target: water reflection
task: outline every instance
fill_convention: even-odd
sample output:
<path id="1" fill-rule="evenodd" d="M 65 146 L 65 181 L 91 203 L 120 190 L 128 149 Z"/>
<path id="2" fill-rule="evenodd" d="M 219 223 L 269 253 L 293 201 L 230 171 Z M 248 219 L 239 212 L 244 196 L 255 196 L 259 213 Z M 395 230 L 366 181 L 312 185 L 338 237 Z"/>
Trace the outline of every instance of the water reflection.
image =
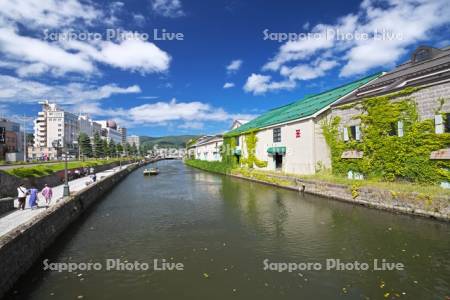
<path id="1" fill-rule="evenodd" d="M 155 258 L 166 258 L 171 261 L 183 262 L 186 267 L 184 272 L 86 272 L 75 274 L 42 272 L 37 264 L 23 283 L 14 287 L 19 293 L 8 297 L 20 299 L 50 299 L 76 299 L 79 295 L 86 299 L 231 299 L 342 299 L 384 299 L 384 295 L 409 299 L 445 299 L 450 281 L 450 251 L 448 245 L 450 230 L 448 224 L 387 213 L 285 190 L 188 168 L 178 161 L 159 162 L 160 175 L 153 177 L 143 177 L 140 171 L 134 172 L 122 182 L 88 215 L 69 230 L 44 256 L 54 261 L 96 261 L 108 258 L 120 258 L 128 260 L 151 261 Z M 400 272 L 353 272 L 311 271 L 288 273 L 268 272 L 263 270 L 263 260 L 283 262 L 323 262 L 328 258 L 337 258 L 348 261 L 358 260 L 371 262 L 375 258 L 384 258 L 405 263 L 407 270 Z"/>

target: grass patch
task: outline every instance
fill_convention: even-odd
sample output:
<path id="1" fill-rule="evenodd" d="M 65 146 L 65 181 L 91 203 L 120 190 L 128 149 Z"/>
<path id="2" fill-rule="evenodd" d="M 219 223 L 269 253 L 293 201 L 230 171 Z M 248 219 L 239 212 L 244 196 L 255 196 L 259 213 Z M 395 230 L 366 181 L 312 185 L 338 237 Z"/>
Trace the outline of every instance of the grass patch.
<path id="1" fill-rule="evenodd" d="M 450 190 L 442 188 L 438 185 L 414 183 L 408 182 L 392 182 L 378 181 L 374 179 L 354 180 L 334 175 L 329 171 L 323 171 L 313 175 L 302 175 L 286 173 L 282 173 L 273 171 L 252 170 L 252 174 L 266 174 L 286 176 L 307 180 L 314 180 L 329 183 L 345 185 L 352 189 L 356 185 L 359 187 L 369 187 L 381 189 L 397 193 L 416 193 L 431 197 L 442 196 L 450 196 Z"/>
<path id="2" fill-rule="evenodd" d="M 20 178 L 39 177 L 46 176 L 54 173 L 60 171 L 64 170 L 65 166 L 64 161 L 59 163 L 53 164 L 48 165 L 44 164 L 36 166 L 26 167 L 21 167 L 5 170 L 4 172 L 9 174 Z M 93 167 L 110 163 L 112 163 L 119 160 L 117 159 L 110 159 L 108 160 L 100 160 L 78 161 L 72 161 L 68 162 L 68 169 L 74 169 L 84 167 Z"/>
<path id="3" fill-rule="evenodd" d="M 374 179 L 354 180 L 334 175 L 328 170 L 323 171 L 313 175 L 302 175 L 263 170 L 251 169 L 242 167 L 238 168 L 232 168 L 228 165 L 219 161 L 213 162 L 198 160 L 186 160 L 185 163 L 190 166 L 204 170 L 222 174 L 230 174 L 239 175 L 283 186 L 292 186 L 292 181 L 275 177 L 284 176 L 306 180 L 311 180 L 343 185 L 347 186 L 352 192 L 352 194 L 356 193 L 356 190 L 362 187 L 370 187 L 384 190 L 399 194 L 404 193 L 415 193 L 426 198 L 432 198 L 439 196 L 450 197 L 450 190 L 441 188 L 439 185 L 425 184 L 406 182 L 390 182 L 378 181 Z"/>
<path id="4" fill-rule="evenodd" d="M 231 169 L 227 164 L 223 163 L 220 161 L 207 161 L 191 159 L 192 160 L 185 160 L 185 164 L 192 167 L 204 170 L 222 174 L 230 174 L 231 170 Z"/>

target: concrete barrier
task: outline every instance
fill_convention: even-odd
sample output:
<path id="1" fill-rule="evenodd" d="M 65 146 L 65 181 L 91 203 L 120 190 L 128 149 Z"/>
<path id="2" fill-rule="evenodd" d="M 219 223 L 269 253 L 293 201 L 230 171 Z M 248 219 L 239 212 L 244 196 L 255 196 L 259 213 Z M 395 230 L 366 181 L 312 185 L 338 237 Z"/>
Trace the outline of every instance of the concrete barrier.
<path id="1" fill-rule="evenodd" d="M 101 179 L 95 184 L 90 185 L 72 196 L 64 198 L 26 223 L 19 226 L 14 230 L 0 237 L 0 299 L 10 289 L 19 278 L 27 271 L 62 232 L 95 202 L 101 198 L 105 193 L 109 191 L 120 181 L 139 166 L 137 164 L 128 167 L 108 177 Z"/>
<path id="2" fill-rule="evenodd" d="M 0 197 L 17 197 L 17 188 L 20 184 L 24 184 L 27 188 L 33 186 L 39 189 L 43 188 L 45 183 L 51 186 L 55 186 L 61 184 L 64 177 L 64 170 L 45 176 L 41 177 L 21 178 L 8 174 L 4 172 L 0 172 Z M 116 162 L 111 163 L 102 165 L 94 166 L 95 172 L 99 172 L 119 166 L 119 162 Z M 128 161 L 123 161 L 122 164 L 124 165 L 131 163 Z"/>

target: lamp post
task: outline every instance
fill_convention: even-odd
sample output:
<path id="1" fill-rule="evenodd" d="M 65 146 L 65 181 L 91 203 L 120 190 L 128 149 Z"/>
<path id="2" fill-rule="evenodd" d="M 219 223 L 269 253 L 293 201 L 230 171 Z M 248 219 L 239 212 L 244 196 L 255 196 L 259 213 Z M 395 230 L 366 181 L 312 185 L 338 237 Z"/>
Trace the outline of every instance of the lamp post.
<path id="1" fill-rule="evenodd" d="M 64 158 L 64 180 L 63 193 L 63 197 L 66 197 L 70 195 L 70 190 L 68 182 L 68 153 L 67 146 L 64 142 L 64 146 L 61 145 L 61 141 L 60 140 L 56 140 L 51 144 L 55 147 L 53 148 L 59 148 L 63 151 L 60 152 L 64 153 L 65 157 Z"/>

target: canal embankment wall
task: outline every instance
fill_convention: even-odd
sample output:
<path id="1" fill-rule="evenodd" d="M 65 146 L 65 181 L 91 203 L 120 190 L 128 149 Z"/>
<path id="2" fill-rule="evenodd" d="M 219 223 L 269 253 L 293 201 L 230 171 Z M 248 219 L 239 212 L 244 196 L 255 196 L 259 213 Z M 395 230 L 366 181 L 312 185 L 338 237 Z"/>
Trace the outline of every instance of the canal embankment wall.
<path id="1" fill-rule="evenodd" d="M 243 173 L 233 172 L 225 174 L 237 178 L 292 190 L 302 193 L 311 194 L 345 202 L 388 211 L 405 214 L 436 219 L 441 221 L 450 222 L 450 197 L 442 196 L 435 196 L 431 197 L 420 193 L 408 192 L 397 192 L 379 188 L 364 186 L 360 186 L 356 180 L 353 186 L 326 182 L 317 180 L 302 179 L 297 177 L 287 175 L 255 172 L 250 171 Z M 209 172 L 210 170 L 194 166 L 193 166 Z M 223 174 L 223 172 L 215 172 Z"/>
<path id="2" fill-rule="evenodd" d="M 9 197 L 13 197 L 17 196 L 17 187 L 21 184 L 27 187 L 33 186 L 40 190 L 44 187 L 44 184 L 47 184 L 51 186 L 55 186 L 61 184 L 64 174 L 64 170 L 62 170 L 46 176 L 36 177 L 22 178 L 0 171 L 0 198 Z M 120 162 L 116 161 L 108 164 L 93 166 L 95 172 L 100 172 L 119 166 Z M 130 163 L 130 161 L 123 161 L 122 164 L 124 165 Z"/>
<path id="3" fill-rule="evenodd" d="M 95 184 L 89 185 L 82 190 L 71 196 L 64 198 L 27 222 L 20 225 L 8 233 L 0 237 L 0 299 L 6 293 L 23 274 L 40 258 L 43 253 L 66 228 L 77 219 L 94 203 L 111 190 L 120 181 L 141 165 L 133 164 L 107 177 L 102 178 Z"/>

